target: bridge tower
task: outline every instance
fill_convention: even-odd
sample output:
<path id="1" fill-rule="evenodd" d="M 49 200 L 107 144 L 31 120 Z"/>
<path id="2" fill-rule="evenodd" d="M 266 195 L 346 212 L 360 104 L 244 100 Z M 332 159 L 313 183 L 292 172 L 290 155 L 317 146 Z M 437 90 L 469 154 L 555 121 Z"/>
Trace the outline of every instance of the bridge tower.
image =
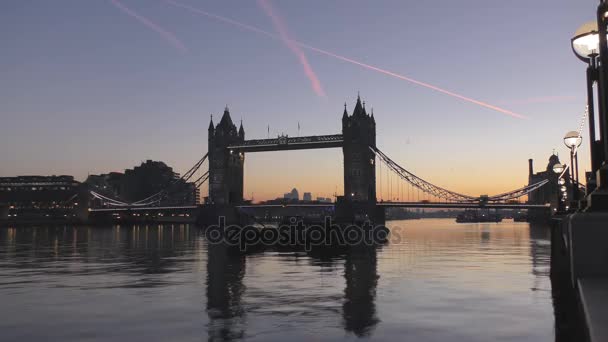
<path id="1" fill-rule="evenodd" d="M 244 153 L 230 150 L 227 147 L 231 145 L 238 145 L 244 141 L 245 135 L 242 122 L 238 131 L 230 116 L 231 115 L 227 106 L 218 125 L 214 127 L 212 117 L 209 125 L 208 132 L 209 188 L 209 202 L 214 204 L 225 205 L 229 205 L 240 204 L 243 200 L 244 168 Z"/>
<path id="2" fill-rule="evenodd" d="M 376 204 L 376 199 L 375 155 L 369 148 L 369 146 L 376 146 L 376 125 L 373 112 L 369 115 L 367 114 L 364 101 L 363 104 L 359 95 L 352 115 L 349 116 L 345 106 L 342 119 L 343 149 L 344 163 L 344 198 L 347 202 L 351 202 L 369 204 Z"/>

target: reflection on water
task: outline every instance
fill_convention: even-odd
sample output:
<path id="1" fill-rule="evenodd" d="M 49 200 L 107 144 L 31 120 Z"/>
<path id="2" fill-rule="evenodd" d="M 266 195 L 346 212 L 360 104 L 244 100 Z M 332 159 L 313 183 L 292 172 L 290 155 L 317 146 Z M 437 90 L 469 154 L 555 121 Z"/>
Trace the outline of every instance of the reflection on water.
<path id="1" fill-rule="evenodd" d="M 536 341 L 553 339 L 553 313 L 549 275 L 549 230 L 545 227 L 530 227 L 527 223 L 473 224 L 456 224 L 449 220 L 391 221 L 394 234 L 391 243 L 378 249 L 352 249 L 346 253 L 318 254 L 271 252 L 242 255 L 224 246 L 207 244 L 201 229 L 185 225 L 118 227 L 41 227 L 0 229 L 0 329 L 4 341 L 37 340 L 133 340 L 137 341 L 200 340 L 218 341 L 227 340 L 282 341 L 287 337 L 293 341 L 356 339 L 360 337 L 390 341 L 408 339 L 419 341 L 487 341 L 491 340 Z"/>
<path id="2" fill-rule="evenodd" d="M 223 245 L 210 245 L 208 249 L 207 272 L 207 311 L 209 319 L 208 331 L 209 339 L 213 341 L 220 340 L 230 340 L 243 338 L 245 330 L 244 323 L 244 310 L 241 301 L 244 291 L 243 278 L 245 274 L 245 262 L 246 258 L 238 253 L 232 253 Z"/>

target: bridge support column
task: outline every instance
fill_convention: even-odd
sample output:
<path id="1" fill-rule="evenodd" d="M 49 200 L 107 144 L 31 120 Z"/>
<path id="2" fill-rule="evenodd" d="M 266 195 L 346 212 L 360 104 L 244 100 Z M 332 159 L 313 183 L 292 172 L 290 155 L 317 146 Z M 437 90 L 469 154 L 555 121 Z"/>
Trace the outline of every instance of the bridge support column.
<path id="1" fill-rule="evenodd" d="M 242 123 L 238 131 L 231 119 L 228 108 L 226 108 L 219 124 L 214 127 L 212 119 L 208 131 L 208 143 L 209 151 L 208 155 L 209 163 L 209 201 L 211 204 L 226 205 L 234 205 L 242 203 L 243 199 L 244 171 L 244 153 L 235 151 L 228 149 L 228 146 L 244 142 L 244 132 Z"/>
<path id="2" fill-rule="evenodd" d="M 352 115 L 349 116 L 345 108 L 342 119 L 344 170 L 344 196 L 341 202 L 337 202 L 337 215 L 345 219 L 351 218 L 357 221 L 364 218 L 372 220 L 376 217 L 376 195 L 375 154 L 370 150 L 370 146 L 376 146 L 376 126 L 373 113 L 369 116 L 359 96 Z"/>

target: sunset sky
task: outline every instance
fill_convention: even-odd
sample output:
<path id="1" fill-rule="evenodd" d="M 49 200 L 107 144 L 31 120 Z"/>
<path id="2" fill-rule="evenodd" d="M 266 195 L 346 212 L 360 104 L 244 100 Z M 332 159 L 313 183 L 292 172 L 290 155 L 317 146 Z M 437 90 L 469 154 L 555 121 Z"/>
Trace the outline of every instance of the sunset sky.
<path id="1" fill-rule="evenodd" d="M 554 148 L 564 162 L 568 153 L 561 139 L 567 131 L 578 130 L 585 105 L 585 66 L 572 53 L 569 41 L 577 27 L 594 17 L 597 0 L 561 1 L 537 0 L 490 1 L 486 0 L 388 1 L 301 1 L 99 0 L 92 1 L 72 0 L 5 0 L 0 3 L 0 39 L 3 44 L 0 60 L 0 176 L 70 174 L 83 181 L 87 175 L 129 169 L 147 159 L 162 160 L 179 172 L 186 172 L 207 150 L 207 129 L 211 113 L 217 121 L 228 104 L 235 122 L 243 121 L 247 138 L 262 138 L 282 133 L 300 135 L 340 133 L 343 103 L 352 111 L 359 91 L 368 109 L 373 108 L 377 124 L 377 146 L 400 165 L 434 184 L 470 195 L 495 194 L 527 184 L 527 158 L 534 158 L 537 172 L 544 168 Z M 342 192 L 342 151 L 338 149 L 247 154 L 244 194 L 257 200 L 277 197 L 294 187 L 320 197 Z M 580 158 L 581 172 L 589 169 L 588 131 L 585 126 Z"/>

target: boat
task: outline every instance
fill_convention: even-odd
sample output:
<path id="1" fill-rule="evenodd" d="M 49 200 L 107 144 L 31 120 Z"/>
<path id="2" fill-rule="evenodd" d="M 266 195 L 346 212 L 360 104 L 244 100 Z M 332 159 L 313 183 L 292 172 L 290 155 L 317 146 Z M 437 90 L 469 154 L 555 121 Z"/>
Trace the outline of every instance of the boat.
<path id="1" fill-rule="evenodd" d="M 457 216 L 456 221 L 458 223 L 469 223 L 492 222 L 497 222 L 495 223 L 501 222 L 503 218 L 501 214 L 495 213 L 484 212 L 475 210 L 467 210 Z"/>

